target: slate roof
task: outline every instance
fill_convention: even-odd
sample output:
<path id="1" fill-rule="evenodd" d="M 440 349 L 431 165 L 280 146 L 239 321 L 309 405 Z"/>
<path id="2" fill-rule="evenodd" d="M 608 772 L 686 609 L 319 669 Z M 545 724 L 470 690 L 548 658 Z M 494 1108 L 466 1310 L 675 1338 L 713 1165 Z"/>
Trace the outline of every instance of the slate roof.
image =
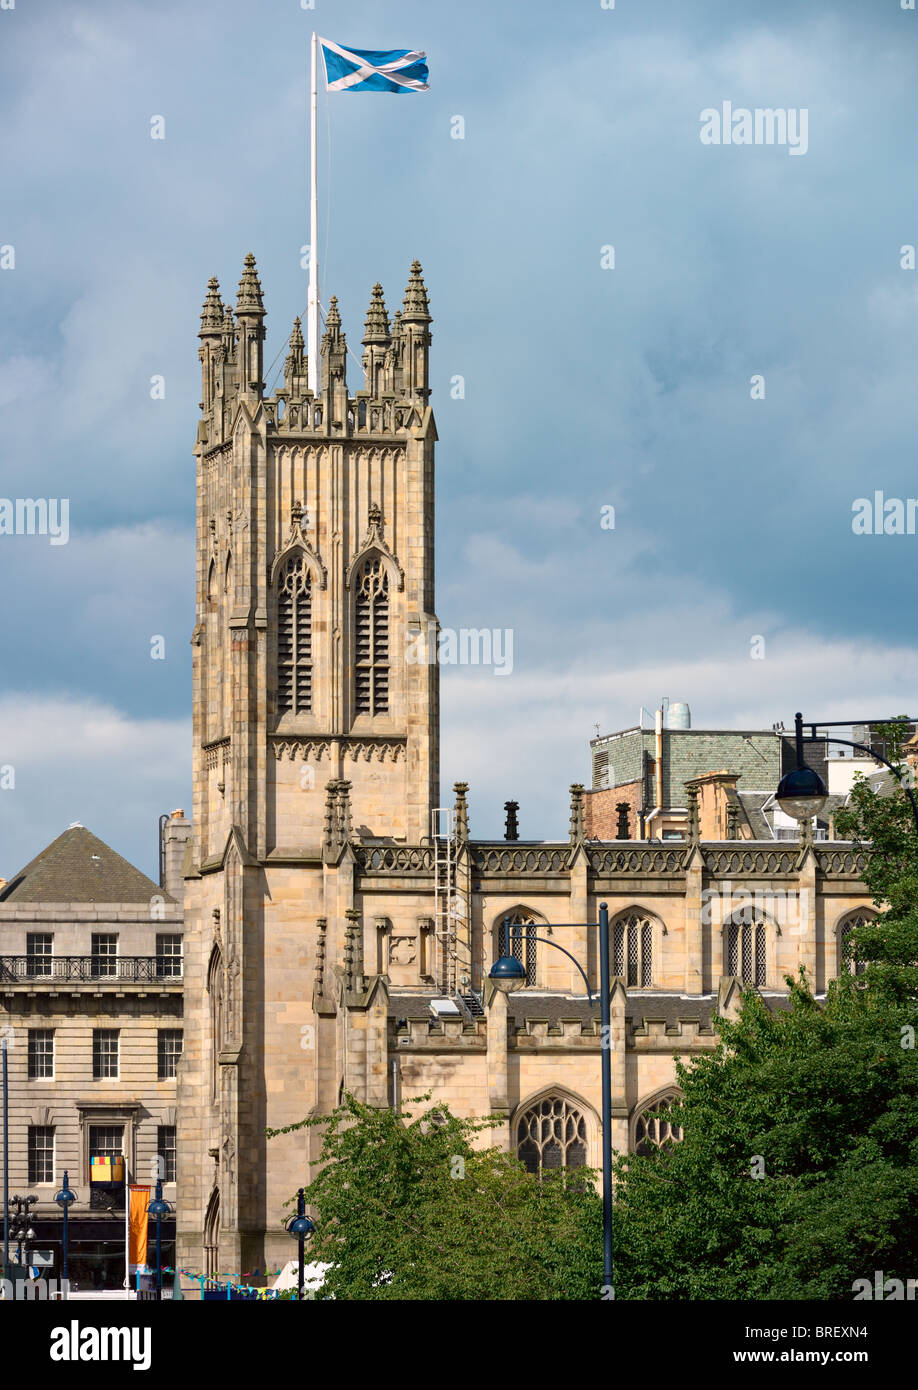
<path id="1" fill-rule="evenodd" d="M 709 1027 L 717 1004 L 717 995 L 688 996 L 677 993 L 660 992 L 628 995 L 625 1013 L 629 1026 L 640 1027 L 645 1022 L 664 1022 L 668 1028 L 680 1023 L 698 1022 L 704 1028 Z M 599 1021 L 599 1004 L 592 1008 L 584 998 L 573 998 L 558 994 L 532 994 L 524 991 L 509 995 L 509 1015 L 512 1025 L 519 1030 L 527 1021 L 548 1021 L 550 1025 L 577 1019 L 587 1025 L 593 1020 Z M 389 998 L 389 1017 L 419 1020 L 431 1019 L 430 1005 L 433 995 L 397 994 Z M 770 1012 L 789 1008 L 789 997 L 775 992 L 762 992 L 762 998 Z"/>
<path id="2" fill-rule="evenodd" d="M 880 769 L 867 775 L 867 780 L 874 794 L 882 798 L 889 798 L 897 794 L 900 784 L 893 774 L 886 769 Z M 842 799 L 847 802 L 848 796 Z"/>
<path id="3" fill-rule="evenodd" d="M 735 795 L 745 815 L 753 835 L 754 841 L 769 840 L 773 838 L 771 826 L 763 812 L 764 805 L 773 799 L 774 793 L 763 791 L 743 791 L 737 790 Z"/>
<path id="4" fill-rule="evenodd" d="M 116 903 L 149 904 L 152 895 L 161 894 L 167 902 L 174 900 L 160 887 L 85 827 L 77 825 L 70 827 L 16 874 L 0 893 L 0 903 Z"/>
<path id="5" fill-rule="evenodd" d="M 774 792 L 748 791 L 737 790 L 736 797 L 745 813 L 747 821 L 753 832 L 754 841 L 769 840 L 774 838 L 771 825 L 764 811 L 765 805 L 774 804 Z M 847 795 L 833 794 L 828 796 L 824 807 L 817 817 L 817 827 L 828 828 L 830 817 L 847 802 Z"/>

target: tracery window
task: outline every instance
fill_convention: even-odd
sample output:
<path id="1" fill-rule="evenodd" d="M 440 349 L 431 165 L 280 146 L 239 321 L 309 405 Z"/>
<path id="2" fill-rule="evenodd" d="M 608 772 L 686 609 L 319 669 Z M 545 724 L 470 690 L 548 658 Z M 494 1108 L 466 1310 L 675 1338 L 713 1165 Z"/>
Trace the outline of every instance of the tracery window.
<path id="1" fill-rule="evenodd" d="M 286 562 L 278 581 L 277 676 L 277 715 L 308 713 L 312 711 L 312 607 L 311 575 L 305 556 L 295 554 Z"/>
<path id="2" fill-rule="evenodd" d="M 381 559 L 377 556 L 368 559 L 361 568 L 357 585 L 355 636 L 355 710 L 357 714 L 378 715 L 389 711 L 389 614 L 388 575 Z"/>
<path id="3" fill-rule="evenodd" d="M 541 1176 L 543 1172 L 586 1167 L 587 1158 L 587 1137 L 585 1116 L 562 1096 L 549 1096 L 539 1101 L 523 1113 L 516 1125 L 517 1156 L 530 1173 Z"/>
<path id="4" fill-rule="evenodd" d="M 839 925 L 838 931 L 840 950 L 839 970 L 841 974 L 864 975 L 868 962 L 854 958 L 854 934 L 858 928 L 875 920 L 873 914 L 861 911 L 852 914 L 844 919 Z"/>
<path id="5" fill-rule="evenodd" d="M 501 919 L 498 931 L 498 956 L 513 955 L 524 965 L 526 972 L 526 986 L 534 986 L 537 981 L 537 938 L 538 928 L 534 915 L 525 909 L 517 909 Z M 521 927 L 521 931 L 515 931 L 514 927 Z"/>
<path id="6" fill-rule="evenodd" d="M 745 986 L 765 987 L 766 979 L 766 929 L 764 923 L 740 922 L 728 922 L 725 927 L 725 973 L 735 977 Z"/>
<path id="7" fill-rule="evenodd" d="M 650 987 L 653 979 L 653 929 L 651 921 L 640 913 L 627 913 L 613 924 L 612 939 L 613 975 L 623 979 L 627 987 Z"/>
<path id="8" fill-rule="evenodd" d="M 633 1148 L 636 1153 L 646 1155 L 657 1149 L 661 1149 L 681 1141 L 683 1137 L 683 1129 L 672 1121 L 672 1107 L 681 1099 L 675 1092 L 661 1097 L 642 1109 L 636 1119 L 634 1127 Z"/>

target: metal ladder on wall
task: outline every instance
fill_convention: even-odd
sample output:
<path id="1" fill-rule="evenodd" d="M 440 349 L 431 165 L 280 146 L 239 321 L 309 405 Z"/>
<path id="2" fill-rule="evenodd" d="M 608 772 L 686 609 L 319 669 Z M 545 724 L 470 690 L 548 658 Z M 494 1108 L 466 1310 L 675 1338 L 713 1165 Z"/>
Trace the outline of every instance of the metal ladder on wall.
<path id="1" fill-rule="evenodd" d="M 435 891 L 435 941 L 436 963 L 434 972 L 437 985 L 443 996 L 458 1000 L 469 1017 L 481 1016 L 484 1011 L 480 994 L 476 992 L 472 956 L 471 905 L 471 871 L 467 856 L 457 853 L 455 813 L 454 808 L 437 808 L 432 813 L 432 841 L 434 849 Z"/>

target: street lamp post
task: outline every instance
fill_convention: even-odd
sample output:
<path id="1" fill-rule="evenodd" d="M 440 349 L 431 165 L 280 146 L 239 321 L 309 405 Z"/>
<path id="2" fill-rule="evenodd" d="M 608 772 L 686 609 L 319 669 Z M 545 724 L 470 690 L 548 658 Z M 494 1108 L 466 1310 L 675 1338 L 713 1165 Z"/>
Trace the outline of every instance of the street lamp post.
<path id="1" fill-rule="evenodd" d="M 313 1234 L 315 1230 L 314 1223 L 305 1215 L 305 1192 L 302 1187 L 298 1190 L 297 1199 L 297 1215 L 288 1219 L 285 1226 L 290 1235 L 298 1241 L 298 1301 L 302 1301 L 304 1292 L 304 1257 L 305 1239 Z"/>
<path id="2" fill-rule="evenodd" d="M 55 1195 L 54 1201 L 60 1206 L 62 1213 L 62 1254 L 61 1277 L 61 1296 L 66 1299 L 69 1295 L 68 1280 L 68 1215 L 70 1205 L 77 1200 L 77 1195 L 69 1188 L 68 1171 L 64 1170 L 62 1189 Z"/>
<path id="3" fill-rule="evenodd" d="M 827 799 L 827 788 L 816 772 L 805 764 L 803 755 L 804 721 L 801 712 L 796 712 L 795 719 L 796 768 L 782 777 L 777 790 L 776 797 L 781 808 L 787 814 L 800 822 L 808 821 L 822 809 Z M 910 801 L 917 832 L 918 830 L 918 804 L 910 786 L 903 783 L 899 770 L 884 757 L 868 746 L 851 740 L 833 736 L 831 741 L 863 751 L 886 766 L 903 786 Z M 805 724 L 810 730 L 809 741 L 817 741 L 816 728 L 851 727 L 853 721 L 809 721 Z M 867 724 L 913 725 L 915 720 L 905 717 L 859 722 Z"/>
<path id="4" fill-rule="evenodd" d="M 612 1233 L 611 1061 L 611 991 L 608 906 L 604 901 L 599 908 L 601 1039 L 602 1151 L 603 1187 L 603 1292 L 613 1288 Z M 494 963 L 488 977 L 497 989 L 506 994 L 517 991 L 526 984 L 526 971 L 520 959 L 510 954 L 501 957 Z M 584 980 L 590 1005 L 595 1006 L 596 1001 L 584 970 L 574 956 L 557 942 L 541 937 L 530 937 L 526 938 L 558 949 L 571 960 Z M 521 942 L 522 926 L 504 920 L 505 938 L 504 949 L 510 950 L 510 931 Z M 561 927 L 579 927 L 585 924 L 551 924 Z"/>
<path id="5" fill-rule="evenodd" d="M 161 1226 L 163 1217 L 168 1215 L 172 1209 L 171 1204 L 164 1200 L 162 1194 L 162 1180 L 158 1179 L 156 1185 L 155 1199 L 147 1205 L 147 1214 L 154 1217 L 156 1225 L 156 1301 L 162 1301 L 162 1269 Z"/>
<path id="6" fill-rule="evenodd" d="M 7 1208 L 7 1230 L 9 1225 L 10 1215 L 10 1207 L 15 1207 L 15 1217 L 17 1228 L 13 1233 L 13 1237 L 17 1242 L 16 1259 L 17 1265 L 21 1268 L 23 1264 L 23 1243 L 32 1241 L 35 1237 L 35 1233 L 29 1221 L 30 1208 L 38 1202 L 37 1196 L 31 1195 L 22 1197 L 14 1193 Z"/>

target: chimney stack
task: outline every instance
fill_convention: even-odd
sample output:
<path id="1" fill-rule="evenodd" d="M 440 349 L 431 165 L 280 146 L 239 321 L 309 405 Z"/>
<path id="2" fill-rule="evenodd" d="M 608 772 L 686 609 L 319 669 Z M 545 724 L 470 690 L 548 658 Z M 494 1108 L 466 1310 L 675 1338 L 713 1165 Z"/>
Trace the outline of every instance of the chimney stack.
<path id="1" fill-rule="evenodd" d="M 178 809 L 173 811 L 163 830 L 163 839 L 165 868 L 163 888 L 168 895 L 179 903 L 183 903 L 184 893 L 184 876 L 183 872 L 186 847 L 191 837 L 191 822 L 187 820 L 183 809 Z"/>

